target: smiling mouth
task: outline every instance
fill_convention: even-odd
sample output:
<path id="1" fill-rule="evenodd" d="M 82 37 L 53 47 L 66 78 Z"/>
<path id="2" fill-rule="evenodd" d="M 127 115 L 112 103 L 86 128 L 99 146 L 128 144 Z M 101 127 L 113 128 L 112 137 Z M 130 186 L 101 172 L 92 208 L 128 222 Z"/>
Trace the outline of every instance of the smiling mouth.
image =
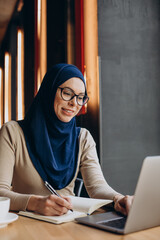
<path id="1" fill-rule="evenodd" d="M 72 110 L 62 108 L 63 110 L 64 111 L 69 114 L 73 114 L 75 112 Z"/>
<path id="2" fill-rule="evenodd" d="M 74 112 L 72 110 L 64 109 L 62 110 L 72 113 Z"/>

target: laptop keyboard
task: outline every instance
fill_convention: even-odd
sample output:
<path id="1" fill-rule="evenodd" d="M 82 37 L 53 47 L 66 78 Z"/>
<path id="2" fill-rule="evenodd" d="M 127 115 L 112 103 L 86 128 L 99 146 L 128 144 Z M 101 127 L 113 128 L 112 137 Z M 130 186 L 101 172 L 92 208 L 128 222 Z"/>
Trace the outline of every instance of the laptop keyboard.
<path id="1" fill-rule="evenodd" d="M 119 218 L 121 219 L 110 220 L 112 221 L 101 222 L 102 225 L 108 226 L 120 229 L 123 229 L 125 225 L 126 221 L 126 218 Z"/>

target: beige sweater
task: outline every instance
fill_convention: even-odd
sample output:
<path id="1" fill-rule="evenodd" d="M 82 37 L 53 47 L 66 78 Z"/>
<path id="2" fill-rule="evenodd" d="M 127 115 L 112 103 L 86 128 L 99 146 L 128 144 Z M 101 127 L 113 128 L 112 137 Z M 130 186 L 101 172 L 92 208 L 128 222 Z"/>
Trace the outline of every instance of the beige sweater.
<path id="1" fill-rule="evenodd" d="M 10 210 L 15 210 L 17 211 L 26 209 L 29 199 L 33 195 L 41 195 L 46 196 L 50 194 L 50 193 L 46 188 L 43 181 L 38 173 L 34 167 L 30 158 L 28 152 L 23 132 L 21 128 L 18 123 L 14 121 L 10 121 L 2 126 L 0 133 L 0 196 L 6 196 L 11 199 L 11 203 Z M 80 132 L 79 141 L 79 146 L 78 163 L 76 173 L 74 178 L 69 185 L 62 189 L 58 191 L 61 194 L 66 195 L 74 195 L 73 191 L 75 179 L 77 178 L 78 171 L 80 170 L 82 175 L 85 186 L 90 197 L 97 198 L 101 198 L 112 199 L 118 193 L 112 189 L 107 183 L 104 178 L 100 167 L 97 155 L 95 143 L 90 133 L 86 129 L 82 128 Z"/>

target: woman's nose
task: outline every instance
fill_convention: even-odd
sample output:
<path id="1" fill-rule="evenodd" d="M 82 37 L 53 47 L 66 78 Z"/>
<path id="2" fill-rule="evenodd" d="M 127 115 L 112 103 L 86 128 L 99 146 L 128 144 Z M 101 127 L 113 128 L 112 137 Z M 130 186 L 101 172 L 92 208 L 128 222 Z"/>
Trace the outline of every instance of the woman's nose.
<path id="1" fill-rule="evenodd" d="M 77 100 L 75 95 L 69 102 L 71 105 L 76 105 L 77 104 Z"/>

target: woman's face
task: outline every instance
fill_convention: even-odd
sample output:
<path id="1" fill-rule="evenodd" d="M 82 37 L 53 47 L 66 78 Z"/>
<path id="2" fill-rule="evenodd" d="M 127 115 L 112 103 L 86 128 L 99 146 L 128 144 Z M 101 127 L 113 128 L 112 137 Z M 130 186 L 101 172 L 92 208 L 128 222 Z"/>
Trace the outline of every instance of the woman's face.
<path id="1" fill-rule="evenodd" d="M 58 88 L 55 96 L 54 105 L 54 110 L 59 120 L 60 120 L 63 122 L 69 122 L 73 117 L 77 115 L 81 108 L 81 106 L 77 104 L 76 96 L 72 99 L 68 101 L 63 100 L 61 96 L 61 88 L 67 87 L 73 90 L 76 95 L 83 94 L 85 95 L 85 88 L 84 84 L 82 80 L 76 77 L 73 77 L 68 80 L 58 87 L 61 87 L 59 88 Z"/>

